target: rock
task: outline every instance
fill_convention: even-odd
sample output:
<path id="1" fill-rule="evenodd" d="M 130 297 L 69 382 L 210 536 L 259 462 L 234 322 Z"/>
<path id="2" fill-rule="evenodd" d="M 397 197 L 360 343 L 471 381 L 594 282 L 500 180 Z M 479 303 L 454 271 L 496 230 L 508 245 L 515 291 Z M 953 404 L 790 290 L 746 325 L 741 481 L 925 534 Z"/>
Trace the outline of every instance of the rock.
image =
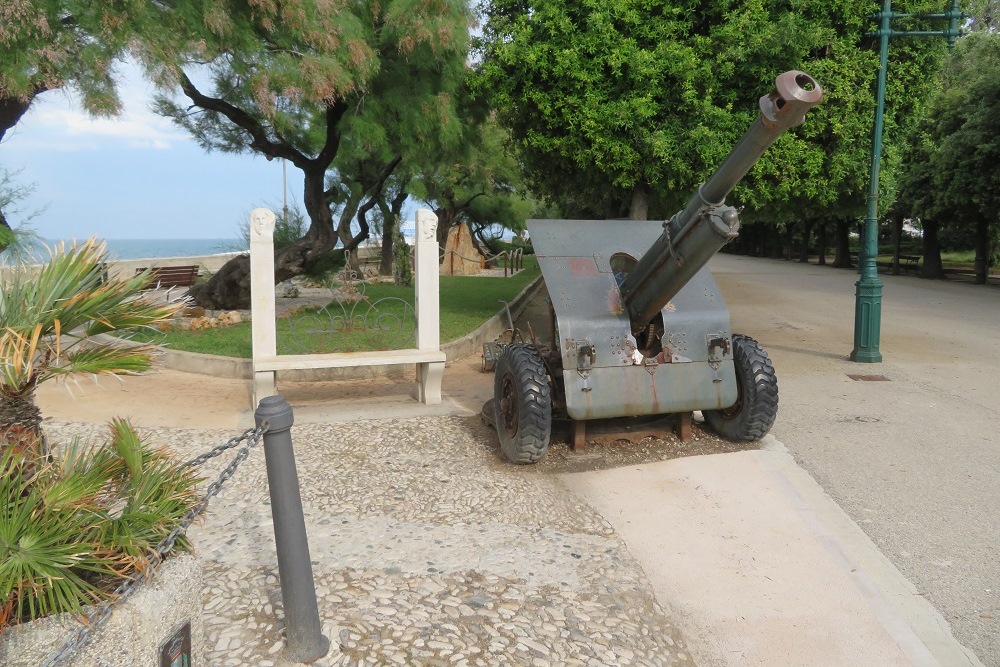
<path id="1" fill-rule="evenodd" d="M 444 257 L 440 267 L 440 275 L 478 275 L 481 269 L 485 267 L 485 258 L 479 251 L 473 243 L 469 229 L 465 223 L 452 228 L 449 232 L 444 251 Z"/>
<path id="2" fill-rule="evenodd" d="M 275 294 L 276 298 L 297 298 L 299 295 L 299 289 L 289 280 L 283 281 L 285 282 L 280 283 L 275 286 Z"/>
<path id="3" fill-rule="evenodd" d="M 179 311 L 179 317 L 188 318 L 193 318 L 204 317 L 206 312 L 204 307 L 200 306 L 190 306 Z"/>

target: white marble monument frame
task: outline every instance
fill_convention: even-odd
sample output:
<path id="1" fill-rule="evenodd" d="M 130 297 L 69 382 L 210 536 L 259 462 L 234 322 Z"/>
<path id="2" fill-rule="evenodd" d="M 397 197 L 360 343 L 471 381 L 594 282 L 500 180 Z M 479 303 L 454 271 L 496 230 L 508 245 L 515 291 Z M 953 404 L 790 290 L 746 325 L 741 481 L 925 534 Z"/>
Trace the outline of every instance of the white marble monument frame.
<path id="1" fill-rule="evenodd" d="M 370 352 L 355 352 L 297 355 L 278 355 L 276 351 L 276 327 L 273 238 L 275 214 L 268 209 L 258 208 L 251 211 L 250 250 L 251 274 L 252 345 L 254 378 L 253 405 L 257 405 L 262 398 L 276 394 L 276 375 L 278 371 L 307 369 L 416 364 L 415 398 L 425 404 L 439 404 L 441 400 L 441 384 L 445 363 L 445 353 L 440 350 L 438 245 L 436 237 L 437 218 L 432 211 L 421 209 L 416 212 L 416 233 L 414 257 L 416 335 L 416 348 Z"/>

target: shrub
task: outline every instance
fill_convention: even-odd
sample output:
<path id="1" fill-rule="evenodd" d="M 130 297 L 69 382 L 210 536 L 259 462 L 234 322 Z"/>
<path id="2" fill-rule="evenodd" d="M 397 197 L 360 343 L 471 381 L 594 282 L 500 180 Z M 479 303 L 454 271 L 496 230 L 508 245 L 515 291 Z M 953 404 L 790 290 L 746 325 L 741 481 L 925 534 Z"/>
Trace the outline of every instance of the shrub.
<path id="1" fill-rule="evenodd" d="M 153 448 L 142 441 L 128 422 L 118 418 L 110 424 L 111 438 L 102 445 L 90 448 L 74 443 L 44 459 L 30 459 L 30 454 L 10 449 L 0 455 L 0 631 L 5 626 L 63 612 L 82 613 L 84 605 L 106 600 L 123 580 L 148 568 L 155 548 L 198 502 L 194 470 L 178 466 L 169 451 Z M 189 547 L 181 538 L 175 545 L 182 550 Z"/>

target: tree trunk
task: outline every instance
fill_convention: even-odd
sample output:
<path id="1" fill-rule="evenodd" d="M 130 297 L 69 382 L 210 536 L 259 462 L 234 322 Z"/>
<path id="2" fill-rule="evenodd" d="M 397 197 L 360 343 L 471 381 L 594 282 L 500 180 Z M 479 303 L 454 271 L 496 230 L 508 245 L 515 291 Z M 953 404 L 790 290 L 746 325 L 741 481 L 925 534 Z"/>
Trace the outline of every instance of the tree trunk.
<path id="1" fill-rule="evenodd" d="M 393 244 L 395 233 L 401 222 L 402 207 L 409 195 L 402 187 L 387 208 L 384 202 L 380 202 L 384 223 L 379 271 L 380 275 L 389 276 L 393 275 L 392 265 L 393 261 Z"/>
<path id="2" fill-rule="evenodd" d="M 893 223 L 892 230 L 893 257 L 892 266 L 892 275 L 899 275 L 899 268 L 901 249 L 901 241 L 904 219 L 902 215 L 897 213 L 892 218 Z"/>
<path id="3" fill-rule="evenodd" d="M 826 265 L 827 261 L 826 257 L 828 246 L 828 236 L 827 221 L 824 220 L 819 222 L 819 227 L 817 235 L 818 253 L 818 265 Z"/>
<path id="4" fill-rule="evenodd" d="M 363 193 L 359 192 L 352 192 L 343 206 L 340 215 L 336 230 L 337 236 L 342 246 L 346 248 L 351 242 L 353 238 L 353 234 L 351 230 L 352 225 L 363 198 Z M 359 270 L 359 265 L 356 254 L 346 253 L 345 261 L 348 268 L 355 271 Z"/>
<path id="5" fill-rule="evenodd" d="M 36 96 L 48 88 L 44 86 L 38 85 L 35 90 L 27 100 L 14 97 L 0 97 L 0 141 L 2 141 L 7 131 L 14 127 L 28 110 Z M 11 227 L 1 209 L 0 211 L 0 226 L 8 232 L 12 231 Z M 9 245 L 1 240 L 9 236 L 0 231 L 0 253 L 4 252 Z"/>
<path id="6" fill-rule="evenodd" d="M 459 216 L 457 211 L 452 207 L 440 207 L 434 211 L 438 219 L 438 224 L 436 233 L 439 246 L 442 250 L 446 246 L 449 230 L 458 223 Z"/>
<path id="7" fill-rule="evenodd" d="M 809 247 L 811 235 L 814 224 L 813 220 L 806 220 L 801 222 L 803 231 L 802 244 L 800 250 L 798 262 L 802 263 L 808 263 L 809 259 Z"/>
<path id="8" fill-rule="evenodd" d="M 756 257 L 759 256 L 759 251 L 760 223 L 748 225 L 746 228 L 746 237 L 745 254 L 752 257 Z"/>
<path id="9" fill-rule="evenodd" d="M 629 219 L 634 220 L 647 220 L 649 204 L 650 188 L 647 184 L 641 183 L 634 186 L 629 212 Z"/>
<path id="10" fill-rule="evenodd" d="M 785 226 L 785 242 L 783 250 L 783 259 L 786 261 L 790 261 L 793 254 L 794 228 L 792 223 L 788 222 Z"/>
<path id="11" fill-rule="evenodd" d="M 390 208 L 384 201 L 380 201 L 378 205 L 383 219 L 383 225 L 381 242 L 380 247 L 380 253 L 379 274 L 385 276 L 392 276 L 393 245 L 395 230 L 398 223 L 398 218 L 393 215 Z"/>
<path id="12" fill-rule="evenodd" d="M 766 228 L 766 234 L 768 242 L 768 254 L 771 259 L 781 259 L 784 255 L 784 236 L 776 226 L 768 225 Z"/>
<path id="13" fill-rule="evenodd" d="M 939 223 L 934 220 L 923 219 L 922 251 L 923 259 L 919 274 L 921 278 L 938 279 L 945 278 L 942 265 L 940 245 L 938 238 Z"/>
<path id="14" fill-rule="evenodd" d="M 304 205 L 311 222 L 308 230 L 302 238 L 278 252 L 275 257 L 275 283 L 280 282 L 306 272 L 324 255 L 334 248 L 337 240 L 332 225 L 332 214 L 326 202 L 324 186 L 325 168 L 315 168 L 310 170 L 304 170 Z M 248 255 L 241 255 L 230 260 L 205 283 L 193 286 L 188 293 L 195 304 L 210 309 L 224 309 L 229 310 L 250 308 L 250 261 Z"/>
<path id="15" fill-rule="evenodd" d="M 981 217 L 977 221 L 976 227 L 975 246 L 975 275 L 974 284 L 987 284 L 988 280 L 989 264 L 990 255 L 989 248 L 989 227 L 988 222 L 985 218 Z"/>
<path id="16" fill-rule="evenodd" d="M 850 260 L 850 247 L 849 242 L 850 224 L 848 220 L 841 219 L 836 221 L 836 225 L 835 232 L 836 236 L 835 241 L 835 252 L 834 267 L 839 268 L 852 268 L 852 264 Z"/>
<path id="17" fill-rule="evenodd" d="M 43 86 L 38 86 L 28 99 L 24 100 L 16 97 L 4 97 L 0 98 L 0 141 L 2 141 L 7 131 L 14 127 L 28 110 L 36 96 L 48 89 Z"/>
<path id="18" fill-rule="evenodd" d="M 9 449 L 26 456 L 29 461 L 37 460 L 48 454 L 41 428 L 42 418 L 41 413 L 35 402 L 35 383 L 33 382 L 27 387 L 20 387 L 17 392 L 5 390 L 0 391 L 0 456 Z"/>

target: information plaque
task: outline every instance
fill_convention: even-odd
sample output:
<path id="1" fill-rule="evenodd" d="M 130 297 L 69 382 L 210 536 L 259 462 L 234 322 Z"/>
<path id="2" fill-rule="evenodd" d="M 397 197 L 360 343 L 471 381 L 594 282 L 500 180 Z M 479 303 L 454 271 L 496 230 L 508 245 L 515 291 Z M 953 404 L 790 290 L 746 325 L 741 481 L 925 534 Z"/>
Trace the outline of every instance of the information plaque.
<path id="1" fill-rule="evenodd" d="M 191 656 L 191 624 L 189 620 L 182 625 L 165 641 L 160 646 L 160 656 L 159 667 L 191 667 L 192 663 Z"/>

